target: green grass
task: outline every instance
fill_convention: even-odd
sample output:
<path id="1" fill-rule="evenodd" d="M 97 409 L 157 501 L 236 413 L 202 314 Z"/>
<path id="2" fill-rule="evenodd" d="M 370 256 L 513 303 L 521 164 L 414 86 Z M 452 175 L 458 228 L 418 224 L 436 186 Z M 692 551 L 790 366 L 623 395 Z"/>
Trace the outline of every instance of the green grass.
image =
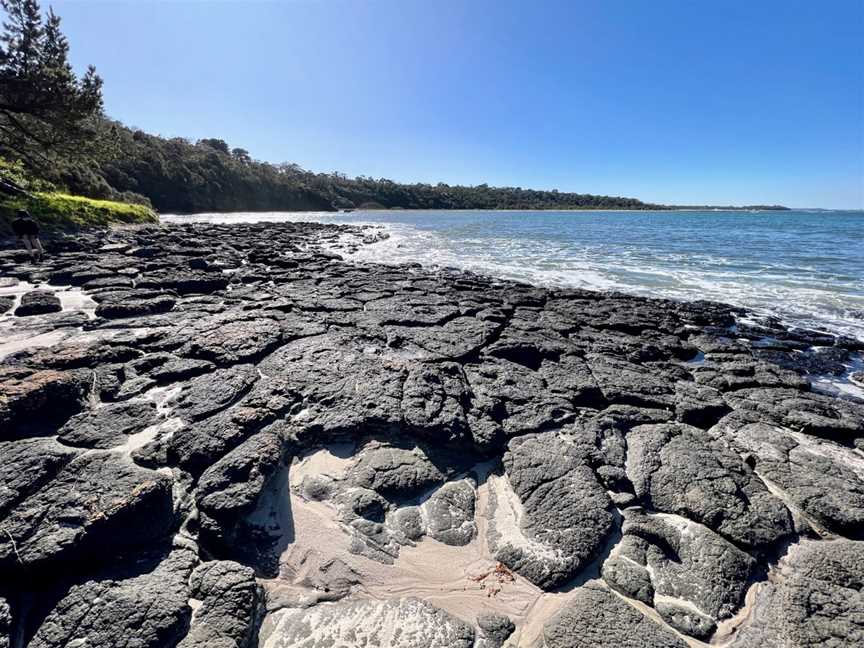
<path id="1" fill-rule="evenodd" d="M 158 223 L 158 216 L 152 209 L 144 205 L 132 204 L 74 196 L 56 192 L 38 192 L 33 194 L 33 198 L 0 196 L 0 230 L 7 235 L 11 233 L 11 222 L 19 209 L 27 209 L 44 232 L 75 230 L 94 227 L 104 227 L 116 224 L 135 224 Z"/>

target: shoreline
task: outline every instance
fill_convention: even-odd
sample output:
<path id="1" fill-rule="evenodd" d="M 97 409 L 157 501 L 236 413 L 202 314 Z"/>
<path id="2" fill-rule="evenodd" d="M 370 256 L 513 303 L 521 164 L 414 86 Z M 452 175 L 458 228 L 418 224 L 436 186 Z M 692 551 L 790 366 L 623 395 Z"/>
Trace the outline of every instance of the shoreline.
<path id="1" fill-rule="evenodd" d="M 864 341 L 741 318 L 738 309 L 715 302 L 666 300 L 580 289 L 551 289 L 457 270 L 355 263 L 350 255 L 371 243 L 370 227 L 285 222 L 229 225 L 185 224 L 84 233 L 57 248 L 42 266 L 29 266 L 20 253 L 0 252 L 0 330 L 9 344 L 0 360 L 0 442 L 13 461 L 0 467 L 0 528 L 0 602 L 12 636 L 110 645 L 134 632 L 144 648 L 172 645 L 201 648 L 215 641 L 279 648 L 381 635 L 389 648 L 407 648 L 398 628 L 410 628 L 420 648 L 484 647 L 553 648 L 590 640 L 600 648 L 620 643 L 621 631 L 669 646 L 706 646 L 714 634 L 731 648 L 751 648 L 760 633 L 818 636 L 822 620 L 795 606 L 784 587 L 816 588 L 841 610 L 832 622 L 843 625 L 843 582 L 829 570 L 810 582 L 811 565 L 839 558 L 852 571 L 864 564 L 858 510 L 864 510 L 864 402 L 819 394 L 811 385 L 847 362 L 861 362 Z M 143 612 L 133 629 L 117 610 L 132 602 Z M 91 600 L 82 617 L 69 612 Z"/>

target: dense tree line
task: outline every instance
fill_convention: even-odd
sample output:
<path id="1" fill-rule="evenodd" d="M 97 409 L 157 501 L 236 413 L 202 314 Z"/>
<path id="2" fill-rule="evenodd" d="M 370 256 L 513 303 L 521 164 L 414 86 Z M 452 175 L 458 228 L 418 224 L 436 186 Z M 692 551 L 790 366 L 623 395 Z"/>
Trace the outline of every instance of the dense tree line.
<path id="1" fill-rule="evenodd" d="M 11 163 L 23 163 L 34 177 L 88 197 L 148 203 L 162 212 L 185 212 L 251 210 L 323 210 L 370 207 L 420 209 L 668 209 L 629 198 L 505 187 L 404 184 L 389 180 L 310 172 L 294 164 L 274 164 L 253 160 L 245 149 L 231 147 L 221 139 L 209 138 L 193 142 L 180 138 L 168 139 L 129 128 L 104 116 L 102 108 L 102 81 L 92 66 L 79 79 L 68 62 L 69 44 L 60 29 L 60 20 L 50 9 L 44 16 L 37 0 L 0 0 L 6 16 L 0 41 L 0 157 Z"/>

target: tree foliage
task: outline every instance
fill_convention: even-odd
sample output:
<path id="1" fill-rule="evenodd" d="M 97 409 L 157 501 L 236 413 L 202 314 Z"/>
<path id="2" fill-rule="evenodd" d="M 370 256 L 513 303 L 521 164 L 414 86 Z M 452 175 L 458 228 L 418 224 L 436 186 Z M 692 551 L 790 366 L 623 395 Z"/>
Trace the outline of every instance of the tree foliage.
<path id="1" fill-rule="evenodd" d="M 0 5 L 6 14 L 0 39 L 0 155 L 24 161 L 47 176 L 57 176 L 70 161 L 79 160 L 98 149 L 97 125 L 102 113 L 102 82 L 92 65 L 81 78 L 77 77 L 68 61 L 69 45 L 60 28 L 60 18 L 50 9 L 44 16 L 37 0 L 0 0 Z"/>

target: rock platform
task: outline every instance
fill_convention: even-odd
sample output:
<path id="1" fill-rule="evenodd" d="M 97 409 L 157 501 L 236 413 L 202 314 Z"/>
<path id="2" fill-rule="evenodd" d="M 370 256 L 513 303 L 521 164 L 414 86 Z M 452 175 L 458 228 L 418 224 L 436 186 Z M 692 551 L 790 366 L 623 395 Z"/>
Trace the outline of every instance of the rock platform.
<path id="1" fill-rule="evenodd" d="M 864 645 L 864 406 L 848 376 L 860 362 L 864 341 L 788 326 L 723 304 L 650 299 L 615 293 L 542 288 L 449 269 L 353 263 L 350 255 L 381 237 L 375 228 L 301 223 L 193 224 L 121 229 L 54 240 L 44 263 L 32 266 L 24 253 L 0 251 L 0 648 L 300 648 L 374 646 L 385 648 L 562 648 L 728 646 L 735 648 L 850 647 Z M 834 394 L 824 392 L 827 377 L 850 388 Z"/>

